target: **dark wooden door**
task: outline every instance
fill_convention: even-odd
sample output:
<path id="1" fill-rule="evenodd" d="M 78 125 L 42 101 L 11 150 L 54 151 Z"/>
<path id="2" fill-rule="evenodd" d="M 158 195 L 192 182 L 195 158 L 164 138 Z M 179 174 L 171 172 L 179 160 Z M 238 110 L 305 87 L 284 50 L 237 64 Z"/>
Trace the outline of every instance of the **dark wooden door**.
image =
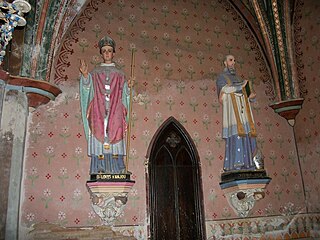
<path id="1" fill-rule="evenodd" d="M 202 192 L 200 179 L 199 158 L 195 147 L 190 137 L 181 124 L 171 117 L 161 126 L 155 135 L 149 149 L 149 197 L 150 229 L 151 239 L 176 240 L 186 240 L 205 239 L 204 222 L 202 200 Z"/>

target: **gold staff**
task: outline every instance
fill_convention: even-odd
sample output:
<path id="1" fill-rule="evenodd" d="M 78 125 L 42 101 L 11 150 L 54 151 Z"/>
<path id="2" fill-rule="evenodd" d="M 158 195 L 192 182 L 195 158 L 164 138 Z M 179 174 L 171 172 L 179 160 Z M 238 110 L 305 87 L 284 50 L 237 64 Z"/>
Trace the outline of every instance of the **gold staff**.
<path id="1" fill-rule="evenodd" d="M 127 137 L 126 154 L 126 165 L 125 163 L 126 170 L 126 174 L 128 171 L 129 153 L 130 147 L 130 138 L 131 124 L 132 106 L 132 93 L 134 74 L 135 61 L 134 56 L 134 50 L 132 47 L 131 62 L 131 78 L 130 85 L 131 83 L 130 90 L 130 94 L 129 111 L 129 117 L 128 122 Z"/>

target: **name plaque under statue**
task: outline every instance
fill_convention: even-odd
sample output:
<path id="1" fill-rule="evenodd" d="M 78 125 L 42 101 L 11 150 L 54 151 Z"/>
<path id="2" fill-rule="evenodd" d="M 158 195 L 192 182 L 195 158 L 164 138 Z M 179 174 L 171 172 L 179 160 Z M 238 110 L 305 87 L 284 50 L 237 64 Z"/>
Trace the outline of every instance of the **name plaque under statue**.
<path id="1" fill-rule="evenodd" d="M 102 173 L 100 174 L 92 174 L 91 176 L 91 180 L 89 181 L 131 181 L 130 178 L 130 174 L 108 174 Z"/>

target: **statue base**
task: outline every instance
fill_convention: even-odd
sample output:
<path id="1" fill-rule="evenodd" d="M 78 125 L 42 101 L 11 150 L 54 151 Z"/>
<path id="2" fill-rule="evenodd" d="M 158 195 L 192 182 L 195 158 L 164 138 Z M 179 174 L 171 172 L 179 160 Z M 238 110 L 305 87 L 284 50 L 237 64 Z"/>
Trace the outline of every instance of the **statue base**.
<path id="1" fill-rule="evenodd" d="M 130 174 L 97 174 L 95 175 L 91 175 L 91 180 L 87 181 L 86 185 L 90 194 L 91 200 L 91 205 L 96 214 L 99 216 L 102 221 L 103 225 L 111 226 L 115 224 L 124 214 L 124 208 L 128 200 L 128 195 L 136 181 L 130 180 Z"/>
<path id="2" fill-rule="evenodd" d="M 247 217 L 257 201 L 264 198 L 265 195 L 264 190 L 269 182 L 271 181 L 271 178 L 267 176 L 266 171 L 262 169 L 263 170 L 243 170 L 226 172 L 221 175 L 221 179 L 220 186 L 224 193 L 227 199 L 229 204 L 237 214 L 240 217 Z"/>
<path id="3" fill-rule="evenodd" d="M 242 170 L 226 172 L 222 173 L 221 178 L 220 186 L 222 190 L 223 189 L 228 188 L 245 184 L 252 184 L 256 183 L 267 184 L 271 181 L 271 178 L 267 176 L 267 175 L 266 171 L 262 169 L 263 170 Z"/>

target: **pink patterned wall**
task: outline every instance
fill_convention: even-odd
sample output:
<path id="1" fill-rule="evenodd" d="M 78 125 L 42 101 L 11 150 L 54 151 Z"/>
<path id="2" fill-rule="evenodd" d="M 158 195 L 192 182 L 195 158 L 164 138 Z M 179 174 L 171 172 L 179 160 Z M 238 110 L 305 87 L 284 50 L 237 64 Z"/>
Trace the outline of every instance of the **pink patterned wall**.
<path id="1" fill-rule="evenodd" d="M 97 45 L 98 40 L 107 33 L 117 41 L 116 62 L 126 73 L 130 74 L 130 60 L 132 48 L 136 49 L 135 58 L 135 72 L 137 81 L 136 94 L 141 94 L 140 102 L 134 102 L 129 170 L 133 172 L 132 177 L 136 182 L 131 193 L 120 225 L 146 225 L 146 200 L 145 158 L 150 140 L 163 121 L 172 115 L 181 122 L 192 137 L 197 147 L 201 162 L 205 215 L 206 221 L 228 219 L 236 217 L 219 187 L 224 155 L 224 143 L 221 138 L 222 114 L 217 97 L 215 81 L 216 74 L 223 70 L 222 61 L 225 54 L 232 53 L 236 56 L 239 74 L 253 82 L 258 96 L 253 108 L 258 134 L 258 144 L 265 156 L 265 167 L 272 180 L 267 189 L 265 198 L 258 202 L 252 211 L 251 216 L 267 216 L 283 214 L 290 205 L 293 212 L 304 212 L 304 199 L 302 182 L 300 174 L 293 130 L 284 119 L 273 112 L 269 105 L 273 97 L 270 90 L 271 80 L 260 52 L 252 36 L 237 13 L 224 1 L 89 1 L 85 9 L 73 23 L 57 54 L 50 81 L 57 83 L 63 92 L 56 101 L 37 109 L 30 114 L 23 184 L 22 226 L 29 227 L 34 223 L 46 221 L 67 226 L 82 226 L 99 225 L 100 221 L 91 209 L 89 196 L 85 184 L 89 177 L 89 160 L 86 154 L 86 142 L 82 126 L 79 102 L 78 81 L 79 75 L 78 71 L 79 59 L 86 59 L 90 64 L 91 70 L 100 60 Z M 304 131 L 297 131 L 301 148 L 307 147 L 303 174 L 310 178 L 306 185 L 311 189 L 316 188 L 319 194 L 319 183 L 310 182 L 315 176 L 316 163 L 310 163 L 319 156 L 319 143 L 309 144 Z M 309 133 L 313 136 L 318 130 L 310 109 L 318 118 L 319 110 L 319 91 L 311 84 L 309 99 L 305 103 L 313 104 L 304 117 L 300 117 L 297 126 L 305 126 L 306 122 L 310 125 Z M 319 56 L 309 59 L 310 55 L 305 54 L 306 61 L 305 70 L 316 72 L 316 63 L 310 64 L 312 60 L 319 63 Z M 316 53 L 317 41 L 309 39 L 314 42 L 314 46 L 307 46 L 310 53 Z M 307 29 L 306 35 L 312 34 L 311 29 Z M 312 27 L 319 28 L 319 24 L 315 22 Z M 317 79 L 319 72 L 312 75 Z M 310 7 L 311 15 L 316 13 Z"/>
<path id="2" fill-rule="evenodd" d="M 320 9 L 320 5 L 319 1 L 305 0 L 301 12 L 297 15 L 301 17 L 299 26 L 301 27 L 298 32 L 299 36 L 298 38 L 301 42 L 298 46 L 298 51 L 303 53 L 300 59 L 303 65 L 301 70 L 305 77 L 304 83 L 305 99 L 302 107 L 303 107 L 296 119 L 295 134 L 299 151 L 300 161 L 306 192 L 308 207 L 309 212 L 320 212 L 320 179 L 319 175 L 320 169 L 320 127 L 319 123 L 320 119 L 320 89 L 319 85 L 320 71 L 319 67 L 320 61 L 320 38 L 319 34 L 320 30 L 320 21 L 318 15 Z"/>

